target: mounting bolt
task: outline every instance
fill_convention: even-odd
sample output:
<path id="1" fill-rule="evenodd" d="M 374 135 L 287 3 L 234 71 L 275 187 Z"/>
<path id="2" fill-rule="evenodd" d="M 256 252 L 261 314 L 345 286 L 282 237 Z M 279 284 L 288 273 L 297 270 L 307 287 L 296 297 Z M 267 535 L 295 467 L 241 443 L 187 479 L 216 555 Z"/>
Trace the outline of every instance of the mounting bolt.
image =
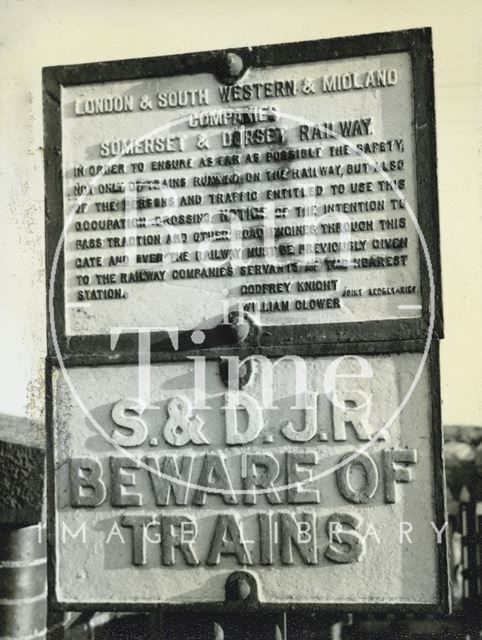
<path id="1" fill-rule="evenodd" d="M 229 338 L 230 342 L 240 346 L 247 341 L 254 343 L 259 340 L 259 327 L 251 316 L 246 312 L 231 311 L 227 317 L 228 322 Z M 230 376 L 230 365 L 228 359 L 221 358 L 219 365 L 219 370 L 221 379 L 226 386 L 236 389 L 243 389 L 250 381 L 254 372 L 254 368 L 252 359 L 248 357 L 240 362 L 237 372 L 238 380 L 233 380 L 232 371 Z"/>
<path id="2" fill-rule="evenodd" d="M 257 600 L 257 586 L 254 577 L 245 572 L 235 572 L 229 576 L 225 584 L 226 600 L 231 601 L 246 601 Z"/>
<path id="3" fill-rule="evenodd" d="M 234 377 L 230 371 L 230 366 L 229 359 L 221 358 L 219 361 L 219 374 L 222 381 L 227 388 L 236 390 L 243 389 L 251 380 L 254 369 L 251 358 L 248 357 L 238 366 L 237 373 Z"/>
<path id="4" fill-rule="evenodd" d="M 254 322 L 252 318 L 245 312 L 241 313 L 233 311 L 228 314 L 228 322 L 232 327 L 238 343 L 244 342 L 248 337 L 254 326 Z"/>
<path id="5" fill-rule="evenodd" d="M 218 60 L 218 69 L 217 74 L 220 81 L 227 84 L 232 84 L 241 76 L 244 70 L 244 63 L 241 57 L 237 54 L 233 52 L 227 52 Z"/>
<path id="6" fill-rule="evenodd" d="M 239 577 L 236 584 L 238 595 L 238 599 L 243 600 L 245 600 L 249 596 L 251 592 L 251 588 L 249 584 L 244 577 Z"/>
<path id="7" fill-rule="evenodd" d="M 243 70 L 244 65 L 242 60 L 240 56 L 231 52 L 226 55 L 225 61 L 226 67 L 227 76 L 228 75 L 235 77 L 239 76 Z"/>

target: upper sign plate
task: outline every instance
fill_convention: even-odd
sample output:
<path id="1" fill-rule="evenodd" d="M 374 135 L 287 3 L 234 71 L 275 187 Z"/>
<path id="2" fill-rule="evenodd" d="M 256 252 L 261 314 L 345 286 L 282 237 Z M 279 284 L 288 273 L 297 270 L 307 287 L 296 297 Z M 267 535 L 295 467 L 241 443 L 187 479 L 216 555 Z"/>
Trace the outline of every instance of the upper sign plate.
<path id="1" fill-rule="evenodd" d="M 49 265 L 57 313 L 55 330 L 72 350 L 85 350 L 86 336 L 108 336 L 114 331 L 210 330 L 226 320 L 231 310 L 248 312 L 260 327 L 271 327 L 260 341 L 276 343 L 277 327 L 295 327 L 293 343 L 313 342 L 313 327 L 322 328 L 322 339 L 344 341 L 420 338 L 426 330 L 430 308 L 430 283 L 436 245 L 433 157 L 433 116 L 430 105 L 429 45 L 423 31 L 391 35 L 390 47 L 374 37 L 346 39 L 340 49 L 322 42 L 130 62 L 49 69 L 46 74 L 47 143 L 61 149 L 61 166 L 55 165 L 56 178 L 49 187 Z M 420 95 L 421 75 L 425 77 L 425 95 Z M 101 341 L 94 350 L 103 351 L 108 343 Z M 61 109 L 50 100 L 56 91 Z"/>

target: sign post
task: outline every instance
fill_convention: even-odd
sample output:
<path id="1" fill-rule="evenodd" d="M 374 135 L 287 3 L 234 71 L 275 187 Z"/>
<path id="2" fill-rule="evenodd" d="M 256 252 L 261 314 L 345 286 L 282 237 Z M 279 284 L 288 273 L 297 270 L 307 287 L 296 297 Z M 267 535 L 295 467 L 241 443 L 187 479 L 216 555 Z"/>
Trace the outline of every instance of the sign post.
<path id="1" fill-rule="evenodd" d="M 54 554 L 49 581 L 55 603 L 68 609 L 151 609 L 229 612 L 243 606 L 266 612 L 325 611 L 440 610 L 447 606 L 447 586 L 438 353 L 441 322 L 432 64 L 429 29 L 330 40 L 44 69 L 45 101 L 49 336 L 50 532 Z"/>

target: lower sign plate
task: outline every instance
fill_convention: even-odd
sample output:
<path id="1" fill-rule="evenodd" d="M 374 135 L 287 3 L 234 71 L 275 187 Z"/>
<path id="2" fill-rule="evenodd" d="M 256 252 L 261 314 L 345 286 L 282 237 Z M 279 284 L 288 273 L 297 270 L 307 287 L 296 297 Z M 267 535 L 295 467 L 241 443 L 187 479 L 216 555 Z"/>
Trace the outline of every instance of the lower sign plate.
<path id="1" fill-rule="evenodd" d="M 204 604 L 222 605 L 226 598 L 226 585 L 233 573 L 241 571 L 248 575 L 247 590 L 240 595 L 270 605 L 344 605 L 348 608 L 402 604 L 434 609 L 444 598 L 445 538 L 437 387 L 420 353 L 385 356 L 257 359 L 243 367 L 249 381 L 236 392 L 236 367 L 196 358 L 186 362 L 151 365 L 149 374 L 135 366 L 82 367 L 51 371 L 53 441 L 50 521 L 56 556 L 51 576 L 57 602 L 69 608 Z"/>

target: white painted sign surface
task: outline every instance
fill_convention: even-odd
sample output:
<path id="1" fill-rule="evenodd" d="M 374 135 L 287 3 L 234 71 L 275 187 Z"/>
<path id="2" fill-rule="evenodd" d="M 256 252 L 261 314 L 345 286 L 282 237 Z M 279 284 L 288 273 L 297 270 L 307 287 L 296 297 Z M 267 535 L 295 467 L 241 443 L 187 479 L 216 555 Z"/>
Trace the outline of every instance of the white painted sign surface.
<path id="1" fill-rule="evenodd" d="M 62 87 L 61 93 L 64 218 L 68 223 L 65 239 L 65 273 L 66 329 L 68 335 L 108 334 L 114 327 L 212 328 L 226 317 L 226 306 L 239 305 L 266 325 L 317 324 L 421 317 L 420 261 L 417 231 L 407 206 L 417 215 L 413 122 L 413 93 L 409 53 L 395 53 L 249 70 L 233 88 L 219 83 L 210 73 Z"/>

